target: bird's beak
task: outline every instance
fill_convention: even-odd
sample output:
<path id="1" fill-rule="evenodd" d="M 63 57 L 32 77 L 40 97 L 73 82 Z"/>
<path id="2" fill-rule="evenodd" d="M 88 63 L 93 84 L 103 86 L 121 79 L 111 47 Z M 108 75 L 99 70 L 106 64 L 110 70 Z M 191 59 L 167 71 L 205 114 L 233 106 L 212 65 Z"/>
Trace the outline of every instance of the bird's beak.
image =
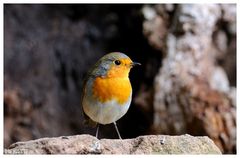
<path id="1" fill-rule="evenodd" d="M 136 62 L 132 62 L 131 65 L 133 67 L 138 65 L 142 65 L 140 63 Z"/>

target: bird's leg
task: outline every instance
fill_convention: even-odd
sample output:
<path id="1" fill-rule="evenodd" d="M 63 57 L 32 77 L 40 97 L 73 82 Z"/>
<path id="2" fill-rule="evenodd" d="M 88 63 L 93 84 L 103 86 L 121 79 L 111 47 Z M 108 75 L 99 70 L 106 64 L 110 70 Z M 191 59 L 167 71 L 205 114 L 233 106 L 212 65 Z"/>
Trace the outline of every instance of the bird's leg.
<path id="1" fill-rule="evenodd" d="M 101 150 L 99 149 L 101 149 L 100 140 L 98 138 L 99 127 L 100 125 L 101 124 L 97 123 L 97 127 L 96 134 L 97 141 L 94 143 L 92 145 L 90 149 L 90 153 L 99 154 L 101 154 Z"/>
<path id="2" fill-rule="evenodd" d="M 97 123 L 97 127 L 96 134 L 96 138 L 98 138 L 99 125 L 99 123 Z"/>
<path id="3" fill-rule="evenodd" d="M 118 135 L 119 139 L 122 139 L 120 133 L 116 124 L 116 122 L 113 122 L 114 125 Z"/>

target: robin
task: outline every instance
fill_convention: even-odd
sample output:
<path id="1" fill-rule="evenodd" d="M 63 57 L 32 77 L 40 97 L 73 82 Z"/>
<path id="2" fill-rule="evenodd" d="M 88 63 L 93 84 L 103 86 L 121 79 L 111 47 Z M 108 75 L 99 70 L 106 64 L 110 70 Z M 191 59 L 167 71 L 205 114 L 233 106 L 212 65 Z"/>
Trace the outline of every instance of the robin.
<path id="1" fill-rule="evenodd" d="M 119 137 L 121 140 L 121 136 L 117 127 L 116 122 L 118 120 L 128 112 L 132 98 L 132 89 L 131 84 L 129 79 L 129 75 L 130 69 L 136 65 L 141 65 L 140 63 L 134 62 L 126 55 L 122 53 L 118 52 L 114 52 L 106 55 L 101 58 L 93 67 L 89 72 L 84 83 L 83 89 L 82 104 L 84 115 L 88 124 L 97 125 L 96 137 L 98 137 L 99 123 L 104 125 L 108 124 L 113 123 Z"/>

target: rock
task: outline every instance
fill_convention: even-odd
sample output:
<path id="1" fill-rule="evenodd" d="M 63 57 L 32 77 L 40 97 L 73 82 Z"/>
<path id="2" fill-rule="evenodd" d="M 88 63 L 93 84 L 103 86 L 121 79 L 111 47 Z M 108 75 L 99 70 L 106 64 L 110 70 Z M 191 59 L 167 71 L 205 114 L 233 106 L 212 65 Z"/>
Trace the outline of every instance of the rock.
<path id="1" fill-rule="evenodd" d="M 163 51 L 164 57 L 158 74 L 156 75 L 154 85 L 153 110 L 153 124 L 151 133 L 156 134 L 158 133 L 176 135 L 187 133 L 194 135 L 206 135 L 210 137 L 221 150 L 226 153 L 234 153 L 236 149 L 236 121 L 235 117 L 236 109 L 232 100 L 229 96 L 230 85 L 227 74 L 223 67 L 215 63 L 221 58 L 226 58 L 227 50 L 229 49 L 227 44 L 223 45 L 228 40 L 225 31 L 221 29 L 215 33 L 219 21 L 222 17 L 222 7 L 219 5 L 208 5 L 184 4 L 176 7 L 175 16 L 172 20 L 170 30 L 163 31 L 158 28 L 142 26 L 152 34 L 156 36 L 154 39 L 149 36 L 145 35 L 150 43 L 156 43 L 165 42 L 166 48 L 154 46 L 155 48 Z M 144 20 L 149 25 L 156 26 L 154 19 L 161 18 L 163 14 L 155 14 L 155 18 Z M 156 39 L 163 39 L 159 32 L 166 32 L 163 41 L 155 40 Z M 236 54 L 236 50 L 232 49 L 233 54 Z M 155 12 L 161 8 L 155 8 Z M 214 31 L 216 37 L 213 39 Z M 233 57 L 231 61 L 234 63 Z M 213 42 L 217 39 L 218 42 Z"/>
<path id="2" fill-rule="evenodd" d="M 153 8 L 148 5 L 145 5 L 142 10 L 143 15 L 145 19 L 145 20 L 143 23 L 143 34 L 148 38 L 149 42 L 150 45 L 159 50 L 164 49 L 165 49 L 166 46 L 165 43 L 167 33 L 168 25 L 169 18 L 167 14 L 166 15 L 167 6 L 157 5 Z"/>
<path id="3" fill-rule="evenodd" d="M 206 136 L 200 137 L 195 137 L 186 134 L 186 135 L 175 136 L 161 135 L 155 135 L 141 136 L 134 139 L 126 139 L 122 140 L 112 139 L 104 139 L 98 140 L 97 138 L 90 135 L 84 135 L 66 136 L 51 138 L 43 138 L 35 140 L 24 142 L 18 142 L 11 145 L 9 149 L 5 149 L 4 153 L 7 154 L 221 154 L 220 150 L 217 147 L 213 142 L 213 141 Z"/>

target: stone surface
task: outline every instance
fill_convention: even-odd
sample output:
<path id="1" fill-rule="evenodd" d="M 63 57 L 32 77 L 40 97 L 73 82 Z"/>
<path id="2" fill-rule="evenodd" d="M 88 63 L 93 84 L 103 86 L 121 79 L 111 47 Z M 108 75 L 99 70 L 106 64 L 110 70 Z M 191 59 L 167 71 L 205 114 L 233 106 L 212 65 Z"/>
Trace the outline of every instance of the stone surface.
<path id="1" fill-rule="evenodd" d="M 170 29 L 166 30 L 168 24 L 164 21 L 169 21 L 164 14 L 154 14 L 154 18 L 146 19 L 143 26 L 145 31 L 145 35 L 151 45 L 163 52 L 164 56 L 161 67 L 155 78 L 153 104 L 153 120 L 152 133 L 157 133 L 178 135 L 184 133 L 188 133 L 194 135 L 207 135 L 215 142 L 220 149 L 226 153 L 234 153 L 236 149 L 236 107 L 234 106 L 236 98 L 232 92 L 233 97 L 229 97 L 232 90 L 228 77 L 230 76 L 225 70 L 224 65 L 231 62 L 234 66 L 235 60 L 231 54 L 237 54 L 233 44 L 231 53 L 228 52 L 230 49 L 226 41 L 234 41 L 234 35 L 227 37 L 228 31 L 220 27 L 220 23 L 224 23 L 221 19 L 234 22 L 234 17 L 230 20 L 228 15 L 232 15 L 234 11 L 230 13 L 228 9 L 235 6 L 229 5 L 224 6 L 215 4 L 206 5 L 186 4 L 176 6 L 175 15 L 170 22 Z M 165 12 L 161 7 L 151 6 L 148 10 L 152 10 L 152 12 Z M 162 19 L 161 27 L 157 27 L 156 23 L 157 19 Z M 224 58 L 228 58 L 229 62 L 217 63 Z M 234 73 L 234 67 L 227 66 L 230 71 Z M 158 32 L 165 32 L 164 36 Z M 166 47 L 160 47 L 159 44 L 164 46 L 164 42 Z"/>
<path id="2" fill-rule="evenodd" d="M 5 149 L 4 153 L 7 154 L 221 154 L 221 153 L 217 146 L 213 142 L 212 140 L 205 136 L 201 137 L 195 137 L 188 135 L 175 136 L 161 135 L 155 135 L 141 136 L 134 139 L 126 139 L 122 140 L 116 139 L 104 139 L 98 140 L 97 138 L 90 135 L 76 135 L 74 136 L 66 136 L 51 138 L 43 138 L 35 140 L 24 142 L 18 142 L 11 145 L 9 149 Z"/>

